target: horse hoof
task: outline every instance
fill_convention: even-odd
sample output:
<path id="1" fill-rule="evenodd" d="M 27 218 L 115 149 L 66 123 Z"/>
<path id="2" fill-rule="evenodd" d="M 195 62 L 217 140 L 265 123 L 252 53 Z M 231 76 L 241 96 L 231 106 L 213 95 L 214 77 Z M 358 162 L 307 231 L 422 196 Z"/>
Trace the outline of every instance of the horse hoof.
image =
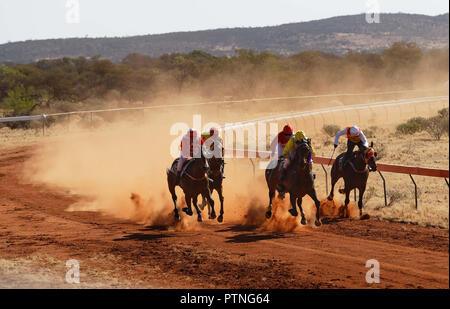
<path id="1" fill-rule="evenodd" d="M 284 200 L 285 196 L 285 193 L 283 192 L 280 193 L 279 191 L 278 197 L 279 199 Z"/>
<path id="2" fill-rule="evenodd" d="M 315 224 L 317 227 L 321 226 L 322 225 L 321 221 L 316 219 Z"/>
<path id="3" fill-rule="evenodd" d="M 301 225 L 306 225 L 306 220 L 303 216 L 301 220 Z"/>
<path id="4" fill-rule="evenodd" d="M 174 217 L 176 221 L 180 221 L 180 219 L 181 219 L 179 214 L 177 213 L 175 213 Z"/>
<path id="5" fill-rule="evenodd" d="M 223 221 L 223 217 L 221 214 L 217 219 L 219 223 L 222 223 Z"/>
<path id="6" fill-rule="evenodd" d="M 216 213 L 214 212 L 210 214 L 209 219 L 215 219 L 216 217 Z"/>
<path id="7" fill-rule="evenodd" d="M 345 193 L 344 189 L 340 189 L 338 190 L 340 194 L 344 194 Z"/>
<path id="8" fill-rule="evenodd" d="M 272 216 L 272 212 L 271 211 L 267 211 L 266 214 L 266 218 L 268 219 Z"/>
<path id="9" fill-rule="evenodd" d="M 295 217 L 298 216 L 298 212 L 297 211 L 293 209 L 290 209 L 288 210 L 291 215 Z"/>
<path id="10" fill-rule="evenodd" d="M 198 222 L 202 222 L 203 221 L 201 216 L 199 215 L 197 220 Z"/>
<path id="11" fill-rule="evenodd" d="M 192 210 L 191 210 L 188 208 L 184 208 L 181 210 L 187 214 L 187 215 L 192 216 L 193 214 Z"/>
<path id="12" fill-rule="evenodd" d="M 331 196 L 329 196 L 327 197 L 328 201 L 333 201 L 333 197 Z"/>

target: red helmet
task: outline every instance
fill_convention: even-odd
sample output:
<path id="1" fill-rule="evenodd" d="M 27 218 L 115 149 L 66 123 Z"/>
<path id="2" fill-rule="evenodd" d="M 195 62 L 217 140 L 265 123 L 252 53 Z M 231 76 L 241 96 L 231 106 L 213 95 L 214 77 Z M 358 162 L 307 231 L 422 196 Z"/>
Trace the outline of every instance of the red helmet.
<path id="1" fill-rule="evenodd" d="M 216 127 L 212 127 L 210 130 L 210 134 L 211 136 L 216 135 L 218 135 L 218 129 Z"/>
<path id="2" fill-rule="evenodd" d="M 288 124 L 289 125 L 284 126 L 283 131 L 284 134 L 292 134 L 293 132 L 293 131 L 292 127 Z"/>

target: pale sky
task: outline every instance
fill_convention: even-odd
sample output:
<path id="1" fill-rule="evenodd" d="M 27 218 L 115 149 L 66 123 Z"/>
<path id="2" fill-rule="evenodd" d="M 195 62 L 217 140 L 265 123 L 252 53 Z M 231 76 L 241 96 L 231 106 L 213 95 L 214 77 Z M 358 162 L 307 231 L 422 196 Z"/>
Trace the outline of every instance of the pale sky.
<path id="1" fill-rule="evenodd" d="M 381 13 L 413 13 L 429 15 L 437 15 L 449 12 L 448 0 L 310 0 L 306 1 L 302 0 L 0 0 L 0 44 L 17 41 L 55 38 L 82 37 L 126 36 L 223 28 L 269 26 L 287 23 L 314 20 L 342 15 L 360 14 L 366 12 L 370 3 L 378 3 Z M 78 23 L 68 23 L 67 21 L 78 21 Z M 77 17 L 77 2 L 79 8 Z"/>

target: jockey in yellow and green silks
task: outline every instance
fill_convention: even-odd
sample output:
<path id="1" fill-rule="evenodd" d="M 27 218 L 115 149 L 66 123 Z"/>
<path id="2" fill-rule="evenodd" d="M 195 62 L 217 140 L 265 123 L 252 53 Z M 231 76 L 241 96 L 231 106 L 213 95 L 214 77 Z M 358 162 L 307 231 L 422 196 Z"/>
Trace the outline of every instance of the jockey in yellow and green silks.
<path id="1" fill-rule="evenodd" d="M 302 132 L 301 130 L 296 132 L 294 136 L 290 139 L 285 147 L 283 152 L 283 156 L 285 159 L 285 161 L 282 168 L 280 179 L 280 181 L 283 181 L 286 175 L 286 172 L 287 168 L 290 164 L 295 154 L 296 146 L 296 142 L 299 141 L 303 139 L 308 139 L 303 131 Z M 311 144 L 310 146 L 310 151 L 308 157 L 308 161 L 307 159 L 310 169 L 311 170 L 312 170 L 313 158 L 314 155 L 315 157 L 315 151 Z"/>

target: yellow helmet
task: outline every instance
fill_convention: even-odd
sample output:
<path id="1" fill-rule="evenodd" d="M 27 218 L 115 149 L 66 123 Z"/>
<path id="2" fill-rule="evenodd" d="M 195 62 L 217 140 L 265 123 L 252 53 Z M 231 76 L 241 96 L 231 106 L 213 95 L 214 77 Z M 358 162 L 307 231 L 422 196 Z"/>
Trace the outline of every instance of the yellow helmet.
<path id="1" fill-rule="evenodd" d="M 306 138 L 306 137 L 305 133 L 301 130 L 299 132 L 298 130 L 295 134 L 295 140 L 300 140 Z"/>

